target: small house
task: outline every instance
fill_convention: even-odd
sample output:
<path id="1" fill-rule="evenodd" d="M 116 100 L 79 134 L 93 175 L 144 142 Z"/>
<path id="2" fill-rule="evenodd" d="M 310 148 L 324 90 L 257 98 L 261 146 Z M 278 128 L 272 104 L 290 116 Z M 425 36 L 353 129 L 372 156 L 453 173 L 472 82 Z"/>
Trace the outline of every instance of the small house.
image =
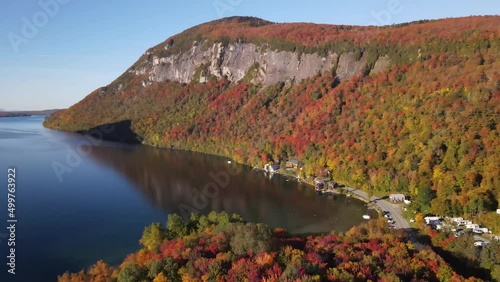
<path id="1" fill-rule="evenodd" d="M 489 229 L 485 227 L 482 227 L 475 229 L 472 231 L 478 233 L 480 232 L 476 232 L 476 230 L 481 232 L 482 233 L 489 233 Z"/>
<path id="2" fill-rule="evenodd" d="M 270 166 L 270 171 L 273 172 L 274 172 L 280 169 L 280 165 L 276 164 Z"/>
<path id="3" fill-rule="evenodd" d="M 466 227 L 466 229 L 478 229 L 481 227 L 477 224 L 467 224 Z"/>
<path id="4" fill-rule="evenodd" d="M 467 220 L 465 220 L 461 222 L 461 225 L 465 226 L 473 223 L 471 222 L 473 221 Z"/>
<path id="5" fill-rule="evenodd" d="M 295 159 L 291 159 L 285 163 L 285 167 L 288 168 L 294 169 L 298 169 L 304 165 L 304 163 L 300 161 Z"/>
<path id="6" fill-rule="evenodd" d="M 404 202 L 406 198 L 405 199 L 405 195 L 401 194 L 391 194 L 389 197 L 391 202 Z"/>
<path id="7" fill-rule="evenodd" d="M 270 164 L 266 164 L 264 167 L 264 170 L 270 172 L 275 172 L 280 169 L 280 165 L 279 164 L 275 164 L 271 165 Z"/>
<path id="8" fill-rule="evenodd" d="M 427 225 L 432 224 L 438 222 L 440 222 L 441 218 L 436 216 L 428 216 L 424 218 L 425 221 Z"/>
<path id="9" fill-rule="evenodd" d="M 500 214 L 500 209 L 497 209 L 496 213 L 497 211 L 497 214 Z"/>
<path id="10" fill-rule="evenodd" d="M 318 188 L 323 188 L 325 184 L 325 183 L 324 179 L 321 179 L 317 178 L 313 181 L 315 182 L 315 186 Z"/>
<path id="11" fill-rule="evenodd" d="M 453 217 L 455 218 L 450 218 L 451 222 L 453 222 L 457 224 L 459 226 L 465 226 L 469 224 L 472 224 L 472 222 L 467 220 L 465 220 L 461 217 Z"/>
<path id="12" fill-rule="evenodd" d="M 327 180 L 326 185 L 328 189 L 333 189 L 337 187 L 337 183 L 334 181 L 328 181 Z"/>

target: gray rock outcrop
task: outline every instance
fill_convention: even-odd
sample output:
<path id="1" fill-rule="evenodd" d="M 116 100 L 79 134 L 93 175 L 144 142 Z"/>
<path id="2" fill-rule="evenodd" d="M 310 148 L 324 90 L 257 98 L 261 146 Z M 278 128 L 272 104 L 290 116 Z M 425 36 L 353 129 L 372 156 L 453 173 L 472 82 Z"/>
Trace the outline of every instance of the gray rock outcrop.
<path id="1" fill-rule="evenodd" d="M 216 43 L 210 46 L 206 43 L 194 42 L 189 51 L 164 57 L 155 56 L 153 51 L 149 51 L 143 56 L 142 63 L 134 65 L 128 72 L 138 76 L 146 75 L 147 79 L 141 84 L 145 87 L 155 82 L 168 81 L 174 81 L 188 83 L 195 80 L 201 83 L 205 82 L 212 76 L 219 78 L 224 77 L 232 82 L 238 82 L 247 77 L 249 82 L 269 85 L 286 81 L 299 81 L 321 73 L 335 71 L 340 80 L 344 80 L 361 73 L 366 69 L 367 59 L 364 55 L 358 61 L 352 52 L 339 55 L 335 53 L 330 53 L 326 55 L 271 50 L 251 43 L 232 43 L 225 46 L 221 43 Z M 371 72 L 374 73 L 382 71 L 390 65 L 390 59 L 386 56 L 379 58 Z"/>

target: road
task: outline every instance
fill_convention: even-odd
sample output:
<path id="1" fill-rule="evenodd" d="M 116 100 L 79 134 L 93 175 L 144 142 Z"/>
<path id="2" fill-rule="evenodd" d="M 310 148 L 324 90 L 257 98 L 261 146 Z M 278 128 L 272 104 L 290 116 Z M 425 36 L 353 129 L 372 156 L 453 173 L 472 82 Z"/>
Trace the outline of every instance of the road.
<path id="1" fill-rule="evenodd" d="M 408 222 L 402 215 L 401 208 L 399 205 L 393 204 L 385 200 L 372 196 L 371 199 L 372 202 L 376 200 L 374 204 L 378 206 L 381 210 L 389 212 L 391 216 L 395 222 L 394 226 L 398 229 L 409 229 L 410 227 Z M 346 190 L 363 198 L 367 200 L 368 196 L 367 193 L 361 190 L 347 187 Z"/>
<path id="2" fill-rule="evenodd" d="M 397 229 L 405 229 L 406 231 L 410 231 L 410 226 L 407 220 L 402 216 L 401 207 L 388 201 L 372 196 L 371 201 L 376 205 L 383 211 L 388 211 L 395 222 L 394 227 Z M 412 242 L 418 250 L 428 249 L 430 246 L 418 242 L 416 237 L 414 236 L 412 232 L 409 232 L 409 237 Z M 358 189 L 350 188 L 346 187 L 345 189 L 351 193 L 355 194 L 365 199 L 369 198 L 368 197 L 367 193 L 363 191 Z M 491 241 L 480 235 L 475 234 L 473 239 L 478 240 L 488 243 Z M 374 203 L 375 199 L 377 201 Z"/>
<path id="3" fill-rule="evenodd" d="M 410 227 L 409 222 L 404 218 L 402 214 L 401 207 L 388 201 L 372 196 L 371 199 L 372 203 L 376 205 L 380 210 L 389 212 L 391 217 L 394 221 L 394 228 L 398 229 L 402 229 L 408 233 L 408 237 L 413 244 L 417 250 L 422 251 L 422 250 L 431 248 L 430 246 L 423 244 L 419 242 L 417 237 L 414 232 Z M 366 200 L 368 197 L 367 193 L 361 190 L 348 187 L 344 188 L 344 189 Z"/>

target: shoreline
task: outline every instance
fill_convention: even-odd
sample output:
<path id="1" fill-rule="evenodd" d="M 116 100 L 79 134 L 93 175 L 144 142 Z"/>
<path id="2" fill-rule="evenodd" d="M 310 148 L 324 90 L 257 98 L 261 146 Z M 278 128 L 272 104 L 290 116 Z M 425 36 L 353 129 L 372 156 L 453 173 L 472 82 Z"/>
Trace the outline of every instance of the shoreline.
<path id="1" fill-rule="evenodd" d="M 256 166 L 252 166 L 249 164 L 238 162 L 231 158 L 227 156 L 193 150 L 171 147 L 165 147 L 152 145 L 147 143 L 143 142 L 132 144 L 128 142 L 119 141 L 115 140 L 110 140 L 107 138 L 103 138 L 103 141 L 115 142 L 115 143 L 132 145 L 135 146 L 143 146 L 163 150 L 177 150 L 181 151 L 198 153 L 213 156 L 219 157 L 227 161 L 231 161 L 231 163 L 242 165 L 252 169 L 261 171 L 265 173 L 276 174 L 296 181 L 299 183 L 304 183 L 308 185 L 313 189 L 316 187 L 313 180 L 309 181 L 305 179 L 285 173 L 284 173 L 279 170 L 275 172 L 270 172 Z M 320 193 L 325 194 L 330 194 L 343 195 L 347 197 L 352 197 L 363 202 L 370 208 L 376 210 L 379 216 L 382 215 L 384 209 L 376 203 L 371 202 L 375 199 L 373 199 L 369 200 L 358 193 L 352 191 L 361 191 L 361 190 L 345 186 L 342 188 L 326 189 Z M 82 135 L 86 135 L 85 132 L 79 132 L 69 131 L 47 127 L 43 121 L 42 126 L 46 128 L 57 131 L 72 133 L 76 133 Z M 342 193 L 341 190 L 346 191 L 346 193 Z M 379 199 L 375 200 L 382 201 L 384 200 Z M 363 190 L 362 193 L 366 193 Z"/>
<path id="2" fill-rule="evenodd" d="M 327 188 L 320 192 L 323 194 L 332 194 L 343 195 L 347 197 L 352 197 L 365 203 L 368 207 L 368 209 L 374 209 L 380 217 L 385 212 L 389 212 L 394 221 L 394 229 L 409 229 L 410 227 L 409 222 L 405 218 L 401 210 L 401 206 L 397 205 L 372 195 L 371 199 L 367 199 L 368 195 L 365 191 L 358 189 L 346 186 L 342 188 Z M 273 174 L 277 174 L 297 180 L 298 182 L 302 182 L 307 184 L 314 188 L 316 186 L 312 183 L 303 179 L 287 174 L 283 173 L 279 170 L 276 172 L 272 172 Z M 257 167 L 253 168 L 264 172 L 271 173 Z M 345 194 L 340 191 L 345 191 Z"/>
<path id="3" fill-rule="evenodd" d="M 323 189 L 319 194 L 336 195 L 342 195 L 348 198 L 350 197 L 354 198 L 363 202 L 367 205 L 369 209 L 375 210 L 379 216 L 383 216 L 383 209 L 378 205 L 370 200 L 370 202 L 367 198 L 353 192 L 352 190 L 358 190 L 356 189 L 345 186 L 344 188 Z M 254 170 L 258 170 L 267 173 L 275 174 L 289 178 L 290 178 L 300 183 L 304 183 L 308 185 L 314 190 L 316 186 L 311 182 L 298 177 L 295 177 L 292 175 L 280 172 L 280 169 L 276 172 L 269 172 L 261 168 L 257 167 L 253 167 Z M 342 190 L 347 193 L 341 193 Z M 376 200 L 381 200 L 380 198 Z"/>

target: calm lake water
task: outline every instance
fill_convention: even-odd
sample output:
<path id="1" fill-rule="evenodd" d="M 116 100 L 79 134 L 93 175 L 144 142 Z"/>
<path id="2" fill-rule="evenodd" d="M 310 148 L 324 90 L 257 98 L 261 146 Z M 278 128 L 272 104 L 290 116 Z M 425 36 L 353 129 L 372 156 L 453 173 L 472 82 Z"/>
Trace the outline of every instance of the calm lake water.
<path id="1" fill-rule="evenodd" d="M 82 147 L 84 136 L 45 129 L 42 125 L 44 117 L 24 117 L 19 118 L 0 118 L 0 182 L 3 187 L 0 191 L 0 218 L 5 226 L 7 219 L 7 170 L 11 167 L 16 168 L 17 189 L 16 194 L 16 276 L 6 275 L 7 233 L 5 227 L 0 232 L 1 281 L 56 281 L 56 277 L 68 270 L 74 272 L 88 267 L 100 259 L 112 265 L 120 263 L 127 254 L 136 251 L 139 247 L 138 241 L 145 226 L 153 222 L 165 223 L 168 214 L 175 213 L 183 214 L 196 210 L 204 214 L 213 210 L 240 214 L 250 221 L 264 223 L 272 227 L 283 227 L 296 234 L 327 232 L 331 230 L 344 231 L 364 221 L 362 215 L 368 213 L 376 217 L 373 211 L 367 211 L 363 202 L 341 196 L 318 196 L 312 187 L 275 174 L 271 179 L 262 172 L 243 166 L 228 163 L 227 159 L 201 154 L 103 142 L 97 146 Z M 208 197 L 200 196 L 204 190 Z M 75 150 L 84 149 L 75 155 Z"/>

